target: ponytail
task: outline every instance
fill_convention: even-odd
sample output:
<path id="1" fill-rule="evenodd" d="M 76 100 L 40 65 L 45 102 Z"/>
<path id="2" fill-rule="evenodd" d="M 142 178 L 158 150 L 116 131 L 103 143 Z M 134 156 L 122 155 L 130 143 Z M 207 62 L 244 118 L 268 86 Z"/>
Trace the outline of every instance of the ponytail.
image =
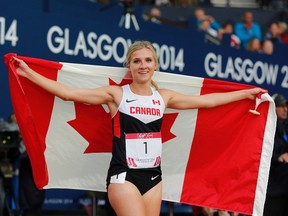
<path id="1" fill-rule="evenodd" d="M 159 88 L 159 87 L 157 83 L 153 80 L 151 80 L 151 84 L 157 91 Z"/>

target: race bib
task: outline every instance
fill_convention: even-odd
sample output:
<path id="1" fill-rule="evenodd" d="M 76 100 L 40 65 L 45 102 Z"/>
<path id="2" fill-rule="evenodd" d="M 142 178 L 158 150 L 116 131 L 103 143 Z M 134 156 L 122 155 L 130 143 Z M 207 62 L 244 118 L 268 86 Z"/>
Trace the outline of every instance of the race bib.
<path id="1" fill-rule="evenodd" d="M 149 133 L 134 133 L 126 134 L 126 156 L 127 164 L 129 168 L 137 169 L 144 168 L 151 168 L 159 166 L 160 162 L 161 162 L 162 146 L 161 132 L 154 132 Z"/>

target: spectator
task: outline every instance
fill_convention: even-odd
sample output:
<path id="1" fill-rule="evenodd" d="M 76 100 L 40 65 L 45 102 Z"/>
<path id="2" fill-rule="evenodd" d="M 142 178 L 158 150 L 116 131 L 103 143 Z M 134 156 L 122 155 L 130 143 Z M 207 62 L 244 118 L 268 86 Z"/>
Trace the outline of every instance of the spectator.
<path id="1" fill-rule="evenodd" d="M 160 9 L 159 9 L 155 7 L 151 8 L 150 12 L 150 16 L 155 17 L 161 17 L 161 13 Z"/>
<path id="2" fill-rule="evenodd" d="M 229 34 L 230 36 L 230 45 L 233 47 L 239 48 L 240 46 L 240 41 L 239 37 L 234 34 L 234 27 L 232 23 L 233 22 L 225 22 L 222 26 L 218 31 L 218 36 L 219 40 L 222 40 L 223 39 L 223 35 L 225 34 Z"/>
<path id="3" fill-rule="evenodd" d="M 287 216 L 288 214 L 288 158 L 288 139 L 287 132 L 288 134 L 287 115 L 287 102 L 286 98 L 282 95 L 278 94 L 274 94 L 272 97 L 274 100 L 276 108 L 277 121 L 277 125 L 274 140 L 274 147 L 271 162 L 267 191 L 265 204 L 264 209 L 264 216 Z"/>
<path id="4" fill-rule="evenodd" d="M 271 40 L 265 40 L 262 42 L 262 46 L 261 53 L 269 55 L 272 55 L 274 51 L 274 46 Z"/>
<path id="5" fill-rule="evenodd" d="M 173 26 L 184 28 L 188 28 L 188 23 L 186 22 L 175 21 L 167 19 L 162 17 L 161 11 L 160 9 L 156 7 L 152 7 L 149 12 L 149 14 L 145 14 L 145 13 L 142 15 L 143 19 L 149 22 L 155 23 L 157 24 L 161 24 Z"/>
<path id="6" fill-rule="evenodd" d="M 150 9 L 150 13 L 148 17 L 147 16 L 147 21 L 150 21 L 154 23 L 160 24 L 162 23 L 161 18 L 161 13 L 160 9 L 157 8 L 157 7 L 153 7 Z"/>
<path id="7" fill-rule="evenodd" d="M 220 40 L 218 38 L 218 32 L 214 29 L 211 27 L 211 24 L 210 19 L 206 18 L 202 20 L 199 26 L 199 30 L 200 32 L 204 32 L 205 34 L 205 42 L 207 42 L 219 45 L 220 44 Z"/>
<path id="8" fill-rule="evenodd" d="M 235 30 L 235 34 L 240 38 L 241 43 L 241 47 L 245 48 L 246 49 L 250 40 L 254 38 L 258 39 L 260 41 L 262 40 L 262 36 L 261 29 L 258 23 L 255 23 L 253 20 L 253 13 L 249 11 L 245 11 L 242 17 L 242 21 L 237 23 L 236 24 L 234 30 Z"/>
<path id="9" fill-rule="evenodd" d="M 288 31 L 287 24 L 284 22 L 279 22 L 280 34 L 281 39 L 284 44 L 288 44 L 288 33 L 287 29 Z"/>
<path id="10" fill-rule="evenodd" d="M 202 21 L 205 20 L 209 20 L 210 24 L 210 27 L 215 30 L 218 31 L 221 27 L 219 23 L 211 16 L 210 15 L 206 15 L 206 14 L 204 10 L 205 9 L 199 8 L 194 11 L 194 15 L 196 19 L 196 26 L 198 27 L 200 26 Z"/>
<path id="11" fill-rule="evenodd" d="M 257 38 L 254 38 L 250 39 L 246 48 L 248 51 L 257 52 L 261 52 L 261 43 Z"/>
<path id="12" fill-rule="evenodd" d="M 279 25 L 280 24 L 276 22 L 272 22 L 269 26 L 268 32 L 265 34 L 264 39 L 269 40 L 271 40 L 274 45 L 277 43 L 282 43 L 281 34 L 281 29 Z"/>
<path id="13" fill-rule="evenodd" d="M 206 216 L 212 216 L 218 211 L 215 209 L 206 207 L 202 207 L 202 213 Z"/>
<path id="14" fill-rule="evenodd" d="M 214 37 L 217 38 L 218 35 L 217 30 L 216 30 L 211 27 L 211 23 L 210 19 L 206 18 L 202 19 L 204 20 L 201 20 L 199 27 L 199 30 L 205 32 Z"/>

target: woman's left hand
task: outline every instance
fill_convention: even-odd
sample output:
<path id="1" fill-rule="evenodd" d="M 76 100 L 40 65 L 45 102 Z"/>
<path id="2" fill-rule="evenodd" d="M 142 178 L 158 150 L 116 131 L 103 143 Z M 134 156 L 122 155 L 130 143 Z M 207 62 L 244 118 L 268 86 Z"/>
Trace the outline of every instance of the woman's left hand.
<path id="1" fill-rule="evenodd" d="M 257 87 L 255 88 L 245 90 L 247 91 L 247 98 L 253 100 L 255 100 L 258 94 L 261 93 L 267 93 L 267 90 L 260 88 Z"/>

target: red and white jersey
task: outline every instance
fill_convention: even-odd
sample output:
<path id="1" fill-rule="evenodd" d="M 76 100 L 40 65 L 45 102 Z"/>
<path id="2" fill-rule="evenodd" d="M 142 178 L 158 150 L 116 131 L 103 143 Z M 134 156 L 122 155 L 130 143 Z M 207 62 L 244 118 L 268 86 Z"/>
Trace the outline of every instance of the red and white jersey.
<path id="1" fill-rule="evenodd" d="M 153 92 L 151 96 L 143 96 L 134 94 L 131 90 L 129 85 L 122 86 L 123 90 L 123 95 L 122 100 L 119 106 L 119 112 L 132 116 L 145 124 L 152 122 L 159 119 L 163 117 L 163 115 L 165 107 L 164 102 L 159 92 L 151 88 Z"/>
<path id="2" fill-rule="evenodd" d="M 126 143 L 127 135 L 129 134 L 156 133 L 160 133 L 165 106 L 163 99 L 157 90 L 152 88 L 152 95 L 148 96 L 143 96 L 135 94 L 132 92 L 129 85 L 126 85 L 121 88 L 123 88 L 123 96 L 117 112 L 112 120 L 113 126 L 113 142 L 112 159 L 110 168 L 109 172 L 113 172 L 111 173 L 114 174 L 120 170 L 123 172 L 129 167 L 130 169 L 131 167 L 127 161 L 127 147 Z M 158 156 L 162 156 L 159 153 Z"/>

